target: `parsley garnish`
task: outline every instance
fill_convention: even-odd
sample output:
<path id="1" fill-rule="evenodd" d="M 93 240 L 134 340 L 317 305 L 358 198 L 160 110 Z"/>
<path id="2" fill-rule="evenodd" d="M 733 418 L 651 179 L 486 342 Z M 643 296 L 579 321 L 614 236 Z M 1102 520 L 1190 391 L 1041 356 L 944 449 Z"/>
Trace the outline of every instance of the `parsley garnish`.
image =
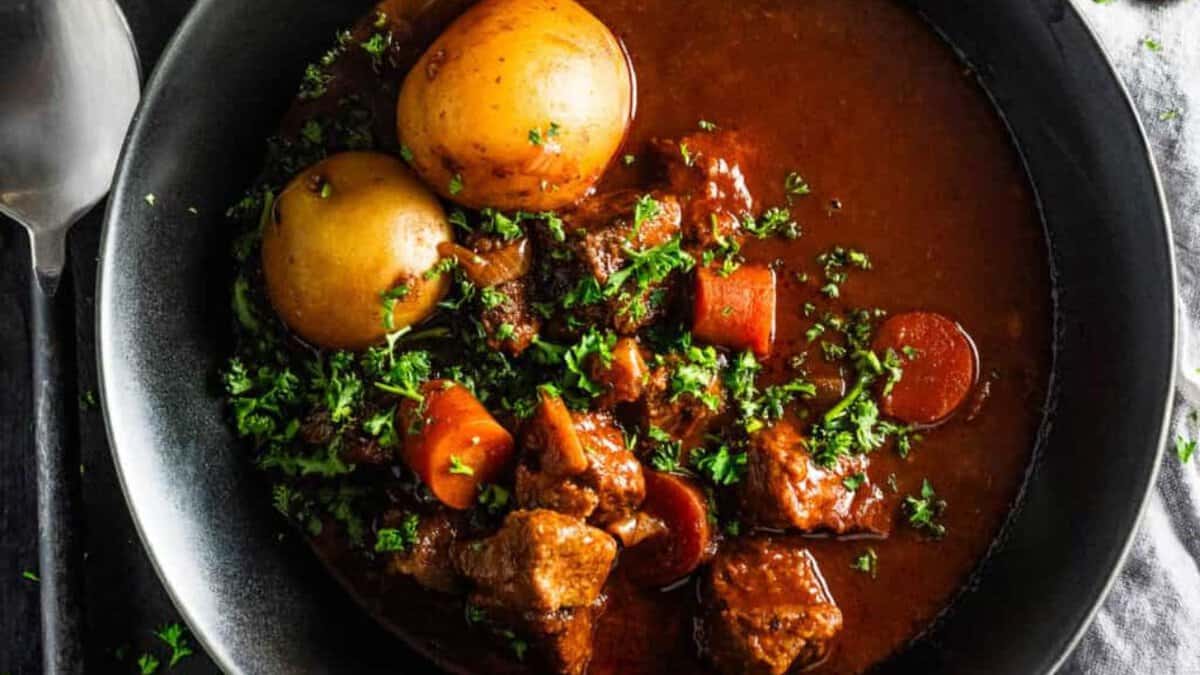
<path id="1" fill-rule="evenodd" d="M 416 543 L 418 536 L 419 517 L 411 513 L 404 516 L 399 528 L 381 528 L 377 531 L 374 549 L 376 553 L 389 552 L 403 552 Z"/>
<path id="2" fill-rule="evenodd" d="M 803 178 L 796 172 L 790 172 L 786 177 L 784 183 L 785 192 L 789 197 L 796 196 L 801 196 L 810 194 L 811 190 L 809 186 Z"/>
<path id="3" fill-rule="evenodd" d="M 1149 36 L 1145 36 L 1141 41 L 1142 46 L 1152 52 L 1161 52 L 1163 48 L 1162 44 L 1157 40 Z"/>
<path id="4" fill-rule="evenodd" d="M 511 495 L 510 491 L 502 486 L 497 484 L 488 484 L 483 486 L 477 499 L 478 503 L 491 514 L 499 514 L 506 510 L 509 504 Z"/>
<path id="5" fill-rule="evenodd" d="M 742 217 L 742 228 L 749 233 L 760 239 L 776 236 L 782 236 L 788 239 L 797 239 L 801 234 L 800 227 L 792 218 L 789 210 L 777 206 L 766 210 L 760 218 L 756 219 L 748 214 Z"/>
<path id="6" fill-rule="evenodd" d="M 842 482 L 844 487 L 849 491 L 854 492 L 866 482 L 867 478 L 866 473 L 861 472 L 845 477 Z"/>
<path id="7" fill-rule="evenodd" d="M 715 131 L 717 129 L 717 125 L 715 123 L 705 120 L 700 120 L 698 123 L 699 128 L 704 131 L 711 132 Z"/>
<path id="8" fill-rule="evenodd" d="M 447 471 L 451 474 L 470 476 L 474 475 L 474 469 L 470 466 L 466 464 L 456 455 L 450 455 L 450 465 Z"/>
<path id="9" fill-rule="evenodd" d="M 635 240 L 640 232 L 642 226 L 646 221 L 651 220 L 659 216 L 661 212 L 661 207 L 658 201 L 653 198 L 648 193 L 639 197 L 635 203 L 634 208 L 634 215 L 633 226 L 628 238 L 629 242 Z"/>
<path id="10" fill-rule="evenodd" d="M 857 557 L 851 565 L 851 568 L 868 574 L 874 579 L 877 575 L 877 568 L 878 558 L 875 550 L 869 547 L 863 554 Z"/>
<path id="11" fill-rule="evenodd" d="M 700 401 L 711 410 L 717 410 L 720 406 L 720 396 L 710 390 L 719 373 L 720 364 L 716 350 L 711 346 L 700 347 L 689 344 L 682 352 L 682 358 L 675 366 L 669 378 L 669 385 L 672 402 L 685 395 L 690 395 Z"/>
<path id="12" fill-rule="evenodd" d="M 727 444 L 722 444 L 713 450 L 692 452 L 691 462 L 700 474 L 719 486 L 728 486 L 738 483 L 744 475 L 748 461 L 748 456 L 746 452 L 733 452 Z"/>
<path id="13" fill-rule="evenodd" d="M 406 284 L 399 284 L 386 291 L 381 294 L 381 314 L 383 327 L 389 331 L 394 329 L 394 316 L 395 306 L 397 301 L 406 297 L 410 292 L 410 287 Z"/>
<path id="14" fill-rule="evenodd" d="M 460 193 L 464 187 L 463 180 L 461 174 L 456 173 L 451 178 L 448 185 L 448 191 L 451 196 L 454 196 Z"/>
<path id="15" fill-rule="evenodd" d="M 145 653 L 140 656 L 137 662 L 138 667 L 141 675 L 151 675 L 157 671 L 160 665 L 159 660 L 151 654 Z"/>
<path id="16" fill-rule="evenodd" d="M 40 582 L 39 576 L 34 572 L 30 570 L 26 570 L 22 572 L 22 578 L 28 581 L 33 582 Z"/>
<path id="17" fill-rule="evenodd" d="M 497 290 L 493 287 L 485 287 L 480 289 L 479 295 L 481 303 L 485 309 L 492 309 L 511 300 L 507 294 Z"/>
<path id="18" fill-rule="evenodd" d="M 946 505 L 945 501 L 937 499 L 935 492 L 928 480 L 923 479 L 919 498 L 909 495 L 904 498 L 903 507 L 910 525 L 919 530 L 923 530 L 935 538 L 942 538 L 946 532 L 946 528 L 935 520 L 944 512 Z"/>
<path id="19" fill-rule="evenodd" d="M 167 667 L 172 668 L 182 659 L 194 653 L 184 636 L 186 629 L 176 622 L 164 626 L 154 633 L 156 637 L 167 645 L 171 651 Z"/>

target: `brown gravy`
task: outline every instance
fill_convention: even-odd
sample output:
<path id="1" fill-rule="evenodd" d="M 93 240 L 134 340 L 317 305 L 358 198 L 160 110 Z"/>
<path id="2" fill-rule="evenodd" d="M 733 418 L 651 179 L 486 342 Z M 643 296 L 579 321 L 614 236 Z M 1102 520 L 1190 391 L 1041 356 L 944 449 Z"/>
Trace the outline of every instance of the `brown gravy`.
<path id="1" fill-rule="evenodd" d="M 757 153 L 745 168 L 751 192 L 766 205 L 783 202 L 783 176 L 796 170 L 811 183 L 813 194 L 795 201 L 792 211 L 805 232 L 796 242 L 752 240 L 744 251 L 750 260 L 786 262 L 780 277 L 777 354 L 767 366 L 781 380 L 787 355 L 806 349 L 803 303 L 818 299 L 819 271 L 814 255 L 838 244 L 869 252 L 875 269 L 853 274 L 842 288 L 842 306 L 933 310 L 958 320 L 977 342 L 981 369 L 977 396 L 987 393 L 977 416 L 964 411 L 923 440 L 906 460 L 889 451 L 874 454 L 871 471 L 878 481 L 895 474 L 895 505 L 928 478 L 948 504 L 943 520 L 949 532 L 941 541 L 926 540 L 899 520 L 889 539 L 807 539 L 846 622 L 829 658 L 812 672 L 858 672 L 878 663 L 926 628 L 964 583 L 998 533 L 1020 489 L 1042 415 L 1050 364 L 1051 290 L 1042 224 L 1021 162 L 999 117 L 973 78 L 945 44 L 909 10 L 888 0 L 704 0 L 582 0 L 625 41 L 638 77 L 638 115 L 622 153 L 640 153 L 648 139 L 693 133 L 700 118 L 740 132 Z M 693 583 L 665 592 L 639 590 L 616 575 L 608 584 L 609 608 L 599 623 L 591 673 L 704 672 L 692 642 Z M 325 537 L 314 544 L 371 611 L 412 637 L 449 664 L 484 672 L 509 671 L 517 665 L 484 652 L 482 640 L 466 634 L 459 600 L 445 601 L 404 582 L 398 586 L 356 568 L 339 545 Z M 637 163 L 611 168 L 601 189 L 642 183 Z M 850 566 L 870 546 L 879 558 L 876 578 Z M 800 283 L 791 272 L 808 272 L 811 281 Z"/>

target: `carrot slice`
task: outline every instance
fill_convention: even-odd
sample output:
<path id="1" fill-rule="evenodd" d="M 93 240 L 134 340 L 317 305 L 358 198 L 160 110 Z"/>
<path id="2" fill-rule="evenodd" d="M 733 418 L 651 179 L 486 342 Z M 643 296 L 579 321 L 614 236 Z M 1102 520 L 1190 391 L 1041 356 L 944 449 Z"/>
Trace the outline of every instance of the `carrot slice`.
<path id="1" fill-rule="evenodd" d="M 438 499 L 451 508 L 466 509 L 474 505 L 479 485 L 493 482 L 507 470 L 514 455 L 514 440 L 510 433 L 496 421 L 467 388 L 448 380 L 433 380 L 422 386 L 424 400 L 420 402 L 405 400 L 398 413 L 404 434 L 404 453 L 406 462 Z"/>
<path id="2" fill-rule="evenodd" d="M 766 356 L 770 351 L 774 336 L 776 319 L 776 280 L 774 271 L 765 266 L 743 265 L 726 277 L 706 268 L 697 269 L 695 278 L 693 314 L 693 334 L 705 342 L 734 349 L 749 349 L 759 356 Z"/>
<path id="3" fill-rule="evenodd" d="M 644 513 L 660 521 L 664 527 L 662 532 L 646 539 L 624 552 L 622 559 L 628 570 L 629 577 L 638 583 L 650 586 L 662 586 L 667 585 L 691 573 L 713 553 L 713 536 L 708 517 L 708 504 L 704 492 L 686 477 L 649 470 L 645 474 L 646 496 L 641 508 Z"/>
<path id="4" fill-rule="evenodd" d="M 963 403 L 974 385 L 977 375 L 977 359 L 975 347 L 970 337 L 957 323 L 939 314 L 928 312 L 911 312 L 890 317 L 880 327 L 875 337 L 873 347 L 881 356 L 889 348 L 899 355 L 902 366 L 902 377 L 881 400 L 881 408 L 885 414 L 911 424 L 930 425 L 946 419 Z"/>
<path id="5" fill-rule="evenodd" d="M 550 476 L 565 477 L 576 475 L 588 469 L 589 463 L 570 412 L 560 397 L 541 391 L 539 406 L 523 431 L 522 446 L 529 457 L 533 457 L 537 463 L 536 468 Z"/>

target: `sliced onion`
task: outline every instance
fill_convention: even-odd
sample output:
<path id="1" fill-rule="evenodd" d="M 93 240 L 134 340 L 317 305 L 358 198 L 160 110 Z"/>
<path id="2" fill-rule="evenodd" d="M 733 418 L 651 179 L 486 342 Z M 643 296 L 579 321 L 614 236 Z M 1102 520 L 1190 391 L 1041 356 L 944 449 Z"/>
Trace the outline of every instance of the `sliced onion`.
<path id="1" fill-rule="evenodd" d="M 477 253 L 458 244 L 447 242 L 438 245 L 438 251 L 441 256 L 455 258 L 466 275 L 472 282 L 481 287 L 489 287 L 517 279 L 527 274 L 531 267 L 532 260 L 528 240 L 523 238 L 496 250 L 482 253 Z"/>

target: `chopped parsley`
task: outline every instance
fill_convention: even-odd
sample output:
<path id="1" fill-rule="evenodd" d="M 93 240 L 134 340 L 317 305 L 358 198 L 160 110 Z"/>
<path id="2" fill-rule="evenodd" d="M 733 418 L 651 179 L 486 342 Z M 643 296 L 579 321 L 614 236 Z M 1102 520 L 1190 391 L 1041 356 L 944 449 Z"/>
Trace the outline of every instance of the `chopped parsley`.
<path id="1" fill-rule="evenodd" d="M 138 658 L 137 665 L 141 675 L 151 675 L 157 671 L 160 666 L 158 658 L 153 655 L 148 653 L 144 653 Z"/>
<path id="2" fill-rule="evenodd" d="M 636 156 L 632 154 L 626 154 L 622 156 L 622 161 L 625 166 L 632 166 L 636 161 Z"/>
<path id="3" fill-rule="evenodd" d="M 485 309 L 492 309 L 510 301 L 508 295 L 501 291 L 496 290 L 494 287 L 484 287 L 479 290 L 479 295 L 481 303 Z"/>
<path id="4" fill-rule="evenodd" d="M 791 172 L 785 177 L 784 186 L 786 195 L 790 198 L 794 196 L 803 196 L 811 193 L 810 187 L 804 179 L 796 172 Z"/>
<path id="5" fill-rule="evenodd" d="M 689 395 L 700 401 L 711 410 L 719 409 L 721 401 L 718 393 L 714 392 L 712 386 L 716 380 L 720 371 L 720 363 L 718 354 L 713 346 L 701 347 L 689 344 L 682 352 L 682 358 L 674 367 L 669 378 L 670 399 L 674 401 L 685 395 Z"/>
<path id="6" fill-rule="evenodd" d="M 797 239 L 801 234 L 800 226 L 792 219 L 790 210 L 780 207 L 774 207 L 767 209 L 758 220 L 748 214 L 742 217 L 742 229 L 760 239 L 776 236 L 781 236 L 788 239 Z"/>
<path id="7" fill-rule="evenodd" d="M 919 497 L 909 496 L 904 497 L 903 508 L 911 526 L 926 533 L 935 538 L 942 538 L 946 532 L 946 527 L 936 521 L 946 509 L 946 501 L 938 499 L 928 479 L 923 479 Z"/>
<path id="8" fill-rule="evenodd" d="M 873 578 L 876 578 L 877 574 L 878 557 L 876 551 L 872 548 L 868 547 L 865 552 L 856 558 L 851 565 L 851 568 L 868 574 Z"/>
<path id="9" fill-rule="evenodd" d="M 1162 44 L 1157 40 L 1149 36 L 1145 36 L 1140 42 L 1143 47 L 1152 52 L 1161 52 L 1163 48 Z"/>
<path id="10" fill-rule="evenodd" d="M 748 456 L 745 451 L 739 452 L 732 451 L 728 444 L 722 443 L 714 449 L 693 452 L 691 456 L 691 463 L 698 473 L 718 486 L 727 486 L 739 483 L 745 473 L 748 462 Z"/>
<path id="11" fill-rule="evenodd" d="M 1181 115 L 1181 112 L 1177 109 L 1170 109 L 1164 111 L 1159 114 L 1158 119 L 1161 121 L 1170 121 L 1178 119 Z"/>
<path id="12" fill-rule="evenodd" d="M 447 471 L 451 474 L 470 476 L 474 476 L 474 469 L 470 466 L 466 464 L 456 455 L 450 455 L 450 465 Z"/>
<path id="13" fill-rule="evenodd" d="M 858 472 L 844 478 L 842 482 L 844 487 L 849 491 L 854 492 L 866 482 L 867 478 L 866 474 L 862 472 Z"/>
<path id="14" fill-rule="evenodd" d="M 381 294 L 381 314 L 383 327 L 389 331 L 394 330 L 394 312 L 397 301 L 406 297 L 410 292 L 410 287 L 406 284 L 399 284 L 386 291 Z"/>
<path id="15" fill-rule="evenodd" d="M 451 178 L 448 184 L 448 191 L 451 196 L 456 196 L 464 189 L 464 185 L 462 175 L 456 172 Z"/>
<path id="16" fill-rule="evenodd" d="M 647 440 L 655 446 L 655 450 L 650 456 L 649 464 L 657 471 L 668 473 L 689 473 L 683 465 L 681 460 L 682 450 L 682 443 L 660 428 L 652 425 L 647 430 Z"/>
<path id="17" fill-rule="evenodd" d="M 170 648 L 171 652 L 168 662 L 168 667 L 172 668 L 181 660 L 194 653 L 185 637 L 186 629 L 177 623 L 172 623 L 162 627 L 153 634 Z"/>
<path id="18" fill-rule="evenodd" d="M 373 550 L 378 553 L 389 552 L 403 552 L 415 544 L 418 538 L 419 516 L 410 513 L 405 515 L 398 528 L 380 528 L 376 533 L 376 541 Z"/>
<path id="19" fill-rule="evenodd" d="M 635 203 L 634 208 L 634 213 L 633 226 L 628 238 L 629 241 L 634 241 L 637 237 L 644 223 L 657 217 L 661 214 L 661 207 L 658 201 L 653 198 L 648 193 L 639 197 Z"/>
<path id="20" fill-rule="evenodd" d="M 40 582 L 39 576 L 34 572 L 30 570 L 26 570 L 22 572 L 22 579 L 32 582 Z"/>
<path id="21" fill-rule="evenodd" d="M 511 497 L 510 491 L 506 488 L 497 484 L 485 484 L 481 489 L 477 499 L 479 505 L 492 514 L 499 514 L 504 512 L 508 508 Z"/>
<path id="22" fill-rule="evenodd" d="M 718 127 L 715 123 L 705 120 L 701 120 L 697 123 L 699 128 L 704 131 L 711 132 L 716 131 Z"/>

